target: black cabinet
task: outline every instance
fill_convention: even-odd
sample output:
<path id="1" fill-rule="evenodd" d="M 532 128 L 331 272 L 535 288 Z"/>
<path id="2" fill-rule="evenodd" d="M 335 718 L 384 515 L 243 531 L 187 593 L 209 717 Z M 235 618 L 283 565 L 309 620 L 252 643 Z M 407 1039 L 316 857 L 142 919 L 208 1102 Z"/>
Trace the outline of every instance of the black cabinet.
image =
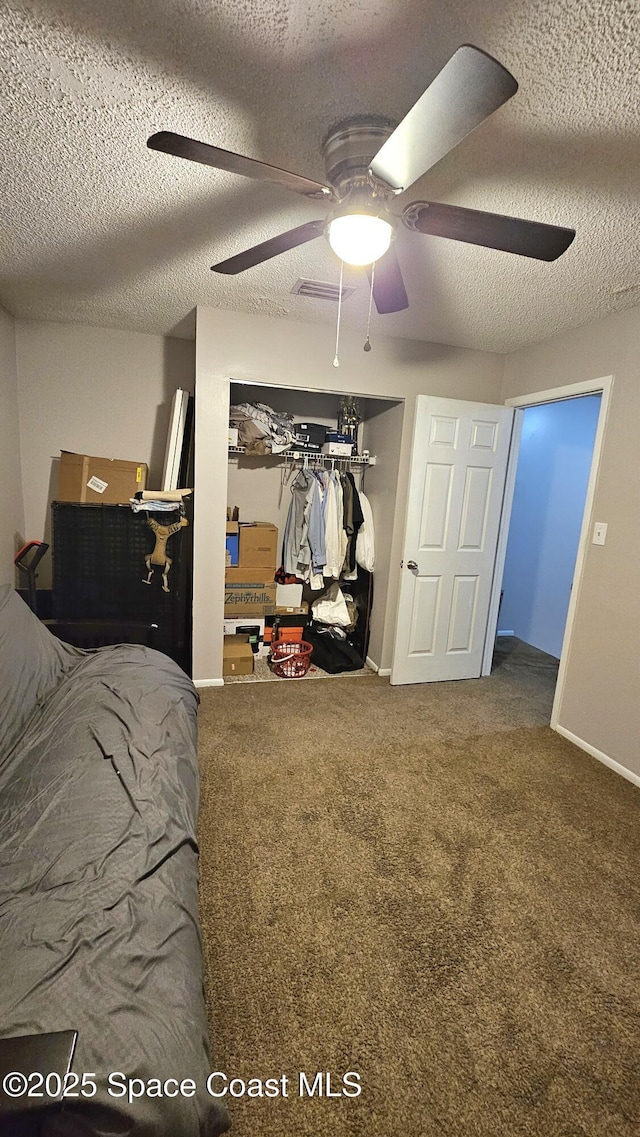
<path id="1" fill-rule="evenodd" d="M 100 622 L 101 644 L 131 641 L 131 626 L 136 625 L 150 630 L 143 640 L 169 655 L 189 673 L 191 648 L 192 545 L 191 519 L 187 513 L 189 524 L 167 538 L 166 553 L 171 563 L 165 579 L 162 566 L 153 566 L 150 581 L 147 560 L 154 550 L 156 537 L 148 522 L 149 518 L 161 526 L 171 526 L 181 519 L 178 511 L 158 513 L 134 512 L 129 506 L 53 502 L 52 507 L 52 555 L 53 575 L 52 618 L 65 627 L 65 638 L 72 642 L 73 622 L 87 626 L 89 622 Z M 89 646 L 78 640 L 78 646 Z"/>

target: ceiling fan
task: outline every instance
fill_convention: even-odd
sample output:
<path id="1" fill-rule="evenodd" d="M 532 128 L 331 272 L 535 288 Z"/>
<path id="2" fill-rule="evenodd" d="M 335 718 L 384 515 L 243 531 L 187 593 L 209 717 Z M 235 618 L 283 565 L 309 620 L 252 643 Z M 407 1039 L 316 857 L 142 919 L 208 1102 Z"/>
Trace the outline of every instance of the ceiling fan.
<path id="1" fill-rule="evenodd" d="M 335 125 L 321 145 L 328 184 L 320 183 L 244 156 L 167 131 L 156 132 L 146 141 L 149 148 L 252 178 L 276 183 L 312 199 L 324 200 L 333 207 L 325 219 L 309 221 L 212 266 L 214 272 L 234 275 L 324 234 L 333 249 L 346 264 L 375 266 L 373 294 L 378 313 L 396 312 L 409 306 L 400 267 L 392 242 L 400 221 L 410 230 L 478 245 L 552 262 L 568 249 L 576 233 L 572 229 L 430 201 L 414 201 L 395 214 L 390 207 L 395 196 L 402 193 L 513 95 L 519 86 L 514 78 L 497 60 L 473 45 L 460 46 L 398 126 L 390 120 L 373 116 L 354 116 Z"/>

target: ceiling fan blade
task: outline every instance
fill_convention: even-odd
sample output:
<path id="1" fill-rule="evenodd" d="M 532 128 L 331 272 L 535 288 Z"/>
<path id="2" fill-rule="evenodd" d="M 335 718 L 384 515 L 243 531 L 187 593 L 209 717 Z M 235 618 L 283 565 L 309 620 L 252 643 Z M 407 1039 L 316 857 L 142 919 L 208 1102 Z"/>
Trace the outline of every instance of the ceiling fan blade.
<path id="1" fill-rule="evenodd" d="M 409 228 L 427 234 L 470 243 L 545 261 L 555 260 L 565 252 L 575 237 L 575 230 L 557 226 L 469 209 L 453 205 L 428 202 L 415 202 L 406 207 L 402 215 L 404 223 Z"/>
<path id="2" fill-rule="evenodd" d="M 374 175 L 397 191 L 408 188 L 474 129 L 516 93 L 518 86 L 516 80 L 498 61 L 473 45 L 461 45 L 373 158 L 369 167 Z"/>
<path id="3" fill-rule="evenodd" d="M 151 149 L 255 179 L 269 181 L 309 197 L 330 200 L 334 197 L 333 190 L 328 186 L 253 159 L 168 131 L 161 131 L 150 136 L 146 145 Z"/>
<path id="4" fill-rule="evenodd" d="M 244 271 L 293 248 L 314 239 L 322 234 L 326 223 L 321 220 L 315 220 L 304 224 L 259 244 L 222 262 L 211 266 L 213 271 L 220 273 L 233 275 Z"/>
<path id="5" fill-rule="evenodd" d="M 409 303 L 400 267 L 395 249 L 392 245 L 382 258 L 375 264 L 373 292 L 374 301 L 379 314 L 386 314 L 408 309 Z M 370 281 L 372 273 L 372 266 L 368 266 L 367 270 Z"/>

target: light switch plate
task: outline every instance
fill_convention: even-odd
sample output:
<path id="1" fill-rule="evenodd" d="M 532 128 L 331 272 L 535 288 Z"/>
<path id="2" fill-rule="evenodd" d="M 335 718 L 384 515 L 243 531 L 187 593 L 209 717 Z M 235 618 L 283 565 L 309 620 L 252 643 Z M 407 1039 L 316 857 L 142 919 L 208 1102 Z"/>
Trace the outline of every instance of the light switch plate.
<path id="1" fill-rule="evenodd" d="M 607 528 L 607 523 L 601 522 L 595 522 L 593 534 L 592 543 L 600 545 L 604 545 L 606 540 Z"/>

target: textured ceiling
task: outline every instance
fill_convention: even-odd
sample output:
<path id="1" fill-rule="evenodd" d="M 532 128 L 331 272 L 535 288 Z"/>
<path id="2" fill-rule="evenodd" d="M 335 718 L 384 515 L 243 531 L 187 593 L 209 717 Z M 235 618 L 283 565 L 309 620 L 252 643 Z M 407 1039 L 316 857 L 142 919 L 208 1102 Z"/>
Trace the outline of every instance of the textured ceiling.
<path id="1" fill-rule="evenodd" d="M 187 315 L 198 304 L 314 321 L 335 322 L 335 304 L 289 294 L 299 276 L 336 282 L 340 265 L 322 238 L 233 278 L 212 274 L 210 264 L 322 213 L 322 207 L 288 191 L 146 150 L 146 136 L 159 129 L 173 130 L 324 181 L 320 143 L 329 126 L 348 115 L 372 112 L 401 119 L 461 42 L 472 42 L 498 58 L 520 82 L 518 94 L 412 187 L 405 199 L 426 198 L 573 227 L 578 235 L 567 253 L 552 265 L 403 230 L 396 241 L 410 301 L 409 311 L 372 318 L 374 332 L 505 352 L 640 302 L 639 0 L 327 0 L 315 5 L 303 0 L 5 0 L 0 17 L 2 170 L 0 302 L 16 315 L 189 335 Z M 345 279 L 358 287 L 343 305 L 344 324 L 364 330 L 369 302 L 366 273 L 351 269 Z"/>

